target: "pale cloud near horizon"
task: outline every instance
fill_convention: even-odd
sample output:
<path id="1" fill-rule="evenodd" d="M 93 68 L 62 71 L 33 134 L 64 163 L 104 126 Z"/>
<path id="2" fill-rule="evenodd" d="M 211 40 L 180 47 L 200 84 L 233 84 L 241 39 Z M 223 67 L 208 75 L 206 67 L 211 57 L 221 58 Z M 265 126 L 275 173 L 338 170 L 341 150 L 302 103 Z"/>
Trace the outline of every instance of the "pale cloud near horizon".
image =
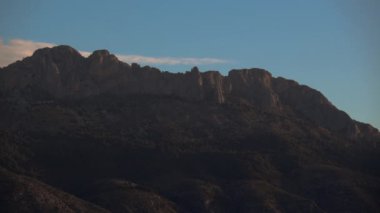
<path id="1" fill-rule="evenodd" d="M 130 62 L 134 62 L 148 64 L 155 64 L 176 65 L 194 65 L 215 64 L 220 64 L 227 63 L 227 61 L 222 59 L 212 58 L 202 58 L 180 57 L 150 57 L 138 55 L 116 55 L 121 61 Z"/>
<path id="2" fill-rule="evenodd" d="M 43 42 L 37 42 L 28 40 L 18 39 L 12 39 L 6 44 L 0 36 L 0 67 L 6 66 L 16 61 L 32 55 L 34 51 L 40 48 L 57 46 L 56 44 Z M 115 54 L 120 60 L 129 63 L 140 63 L 145 65 L 149 64 L 170 65 L 196 65 L 217 64 L 221 64 L 228 63 L 228 61 L 223 59 L 211 58 L 180 57 L 151 57 L 139 55 L 131 55 Z M 87 57 L 92 53 L 87 51 L 82 51 L 78 50 L 83 56 Z"/>
<path id="3" fill-rule="evenodd" d="M 13 39 L 11 40 L 7 43 L 4 42 L 2 38 L 0 38 L 0 67 L 3 67 L 18 60 L 20 60 L 28 56 L 31 56 L 36 49 L 47 47 L 51 47 L 55 45 L 54 44 L 42 42 L 35 42 L 26 40 L 18 39 Z"/>

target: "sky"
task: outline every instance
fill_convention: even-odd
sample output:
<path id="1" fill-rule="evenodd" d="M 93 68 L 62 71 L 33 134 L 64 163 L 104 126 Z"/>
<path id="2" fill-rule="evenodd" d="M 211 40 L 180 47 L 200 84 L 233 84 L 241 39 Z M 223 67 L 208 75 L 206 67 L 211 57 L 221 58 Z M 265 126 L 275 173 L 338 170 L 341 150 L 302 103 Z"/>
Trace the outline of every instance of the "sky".
<path id="1" fill-rule="evenodd" d="M 201 0 L 186 1 L 180 0 L 164 0 L 158 1 L 136 0 L 113 1 L 45 0 L 0 0 L 0 67 L 32 54 L 35 49 L 47 46 L 66 44 L 76 48 L 85 56 L 98 49 L 107 49 L 118 56 L 120 60 L 154 66 L 166 71 L 179 72 L 190 70 L 192 66 L 198 66 L 201 71 L 218 70 L 225 75 L 233 68 L 248 68 L 257 67 L 267 69 L 274 76 L 280 76 L 298 81 L 320 91 L 336 106 L 350 115 L 353 119 L 369 123 L 380 129 L 380 12 L 380 0 L 233 0 Z"/>

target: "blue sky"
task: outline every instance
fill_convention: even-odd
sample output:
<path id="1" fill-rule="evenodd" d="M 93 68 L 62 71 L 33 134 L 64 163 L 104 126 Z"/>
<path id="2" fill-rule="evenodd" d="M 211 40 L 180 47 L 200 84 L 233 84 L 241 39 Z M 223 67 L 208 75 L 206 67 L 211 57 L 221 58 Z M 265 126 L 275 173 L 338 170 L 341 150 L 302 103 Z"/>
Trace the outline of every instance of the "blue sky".
<path id="1" fill-rule="evenodd" d="M 216 1 L 198 0 L 188 1 L 172 0 L 150 1 L 145 0 L 131 1 L 83 1 L 1 0 L 0 5 L 0 35 L 1 39 L 0 57 L 7 58 L 4 52 L 23 42 L 45 42 L 41 44 L 68 44 L 81 51 L 92 51 L 96 49 L 106 49 L 128 60 L 135 59 L 144 64 L 149 64 L 165 70 L 176 72 L 189 70 L 197 62 L 201 70 L 218 70 L 225 75 L 231 68 L 241 68 L 258 67 L 267 69 L 275 76 L 290 78 L 319 90 L 333 103 L 359 121 L 368 122 L 380 128 L 380 83 L 380 12 L 380 0 L 270 0 L 230 1 L 222 0 Z M 12 43 L 16 38 L 19 42 Z"/>

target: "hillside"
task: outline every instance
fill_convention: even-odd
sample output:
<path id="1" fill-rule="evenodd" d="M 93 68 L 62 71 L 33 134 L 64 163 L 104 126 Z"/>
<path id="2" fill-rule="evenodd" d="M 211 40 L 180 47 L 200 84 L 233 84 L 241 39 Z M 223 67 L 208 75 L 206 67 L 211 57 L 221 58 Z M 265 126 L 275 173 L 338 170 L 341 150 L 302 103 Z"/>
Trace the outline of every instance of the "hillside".
<path id="1" fill-rule="evenodd" d="M 0 69 L 0 176 L 1 180 L 0 195 L 0 210 L 47 212 L 54 208 L 62 212 L 72 211 L 91 212 L 99 211 L 124 212 L 380 212 L 380 186 L 380 132 L 370 125 L 353 120 L 344 112 L 338 109 L 318 91 L 282 77 L 273 77 L 268 71 L 258 68 L 231 70 L 226 77 L 215 71 L 200 72 L 196 67 L 186 73 L 175 73 L 163 72 L 155 68 L 123 63 L 106 50 L 100 50 L 85 58 L 68 45 L 37 50 L 32 56 Z"/>

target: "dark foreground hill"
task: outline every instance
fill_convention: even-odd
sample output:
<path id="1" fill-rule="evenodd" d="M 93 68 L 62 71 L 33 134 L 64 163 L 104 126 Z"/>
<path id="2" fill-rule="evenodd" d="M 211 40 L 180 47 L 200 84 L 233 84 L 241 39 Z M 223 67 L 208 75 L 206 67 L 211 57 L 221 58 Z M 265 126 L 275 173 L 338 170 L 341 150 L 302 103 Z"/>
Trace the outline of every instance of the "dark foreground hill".
<path id="1" fill-rule="evenodd" d="M 7 212 L 177 212 L 380 212 L 380 138 L 378 130 L 369 125 L 355 121 L 328 101 L 320 92 L 287 79 L 272 77 L 270 73 L 261 69 L 232 70 L 226 77 L 215 71 L 201 72 L 196 68 L 186 73 L 175 73 L 162 72 L 154 68 L 120 62 L 116 57 L 106 51 L 96 51 L 86 59 L 67 45 L 37 50 L 32 56 L 0 70 L 0 212 Z"/>

